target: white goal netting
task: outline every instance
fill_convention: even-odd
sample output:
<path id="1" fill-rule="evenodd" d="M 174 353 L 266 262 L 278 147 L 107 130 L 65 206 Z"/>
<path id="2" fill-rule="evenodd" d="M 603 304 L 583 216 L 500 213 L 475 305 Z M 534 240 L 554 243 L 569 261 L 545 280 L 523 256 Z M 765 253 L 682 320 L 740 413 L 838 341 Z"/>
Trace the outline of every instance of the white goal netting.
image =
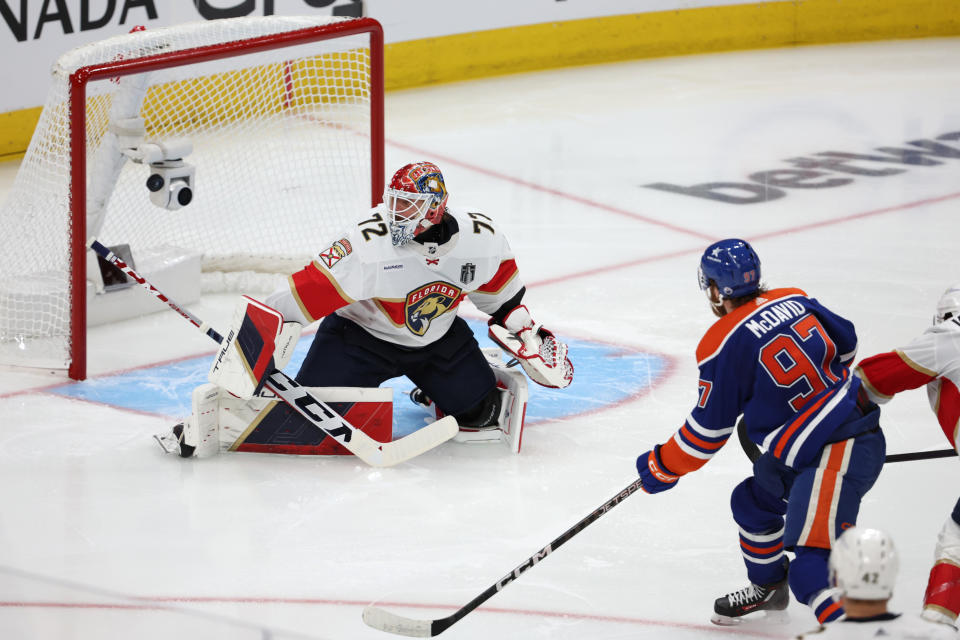
<path id="1" fill-rule="evenodd" d="M 38 125 L 0 217 L 7 241 L 0 255 L 0 362 L 62 368 L 71 364 L 71 344 L 86 337 L 70 331 L 71 284 L 78 276 L 77 264 L 71 261 L 71 236 L 78 221 L 72 217 L 71 171 L 79 158 L 85 160 L 85 233 L 108 245 L 128 244 L 133 257 L 163 246 L 201 254 L 204 272 L 216 272 L 210 282 L 226 285 L 225 272 L 289 273 L 307 263 L 324 241 L 372 205 L 371 109 L 372 91 L 370 37 L 364 33 L 253 51 L 231 45 L 222 57 L 207 55 L 222 45 L 354 22 L 346 18 L 262 17 L 210 21 L 137 32 L 77 48 L 62 56 L 53 67 L 51 88 Z M 152 203 L 146 183 L 153 170 L 122 152 L 137 141 L 128 124 L 142 117 L 144 144 L 188 141 L 193 150 L 182 159 L 194 167 L 191 203 L 174 211 Z M 175 66 L 87 82 L 84 113 L 70 112 L 70 76 L 82 68 L 144 59 L 163 59 Z M 79 149 L 71 146 L 70 126 L 79 119 L 85 124 L 85 144 Z M 94 299 L 93 284 L 82 284 Z"/>

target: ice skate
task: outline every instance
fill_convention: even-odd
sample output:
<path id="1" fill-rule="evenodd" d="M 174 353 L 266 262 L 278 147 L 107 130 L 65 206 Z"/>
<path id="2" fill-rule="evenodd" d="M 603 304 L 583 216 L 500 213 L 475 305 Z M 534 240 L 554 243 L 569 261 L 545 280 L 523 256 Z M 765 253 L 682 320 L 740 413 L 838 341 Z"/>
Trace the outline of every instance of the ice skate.
<path id="1" fill-rule="evenodd" d="M 177 423 L 169 432 L 160 434 L 155 434 L 154 438 L 166 453 L 174 453 L 186 458 L 191 457 L 195 451 L 195 447 L 184 444 L 183 441 L 184 423 Z"/>
<path id="2" fill-rule="evenodd" d="M 762 611 L 775 612 L 772 616 L 768 613 L 767 618 L 773 617 L 781 620 L 786 614 L 781 614 L 787 607 L 789 603 L 789 590 L 786 579 L 770 585 L 759 585 L 751 584 L 740 590 L 728 594 L 716 600 L 714 606 L 714 614 L 710 620 L 715 624 L 725 626 L 741 624 L 744 616 Z"/>

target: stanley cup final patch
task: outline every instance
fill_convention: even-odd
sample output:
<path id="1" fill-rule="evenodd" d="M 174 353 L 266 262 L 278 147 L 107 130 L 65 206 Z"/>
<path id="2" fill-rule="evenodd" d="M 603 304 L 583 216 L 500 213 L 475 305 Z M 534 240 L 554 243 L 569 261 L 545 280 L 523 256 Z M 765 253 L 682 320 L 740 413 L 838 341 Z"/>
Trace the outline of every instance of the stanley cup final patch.
<path id="1" fill-rule="evenodd" d="M 476 265 L 473 263 L 465 263 L 461 268 L 460 277 L 460 281 L 465 285 L 469 284 L 475 279 Z"/>
<path id="2" fill-rule="evenodd" d="M 444 282 L 437 281 L 423 286 L 411 292 L 407 295 L 404 307 L 406 327 L 413 333 L 419 336 L 424 335 L 428 329 L 432 320 L 444 314 L 457 303 L 461 295 L 461 289 Z"/>
<path id="3" fill-rule="evenodd" d="M 348 255 L 352 252 L 352 245 L 346 238 L 342 238 L 335 242 L 328 248 L 320 252 L 319 256 L 322 263 L 328 269 L 332 267 L 344 257 Z"/>

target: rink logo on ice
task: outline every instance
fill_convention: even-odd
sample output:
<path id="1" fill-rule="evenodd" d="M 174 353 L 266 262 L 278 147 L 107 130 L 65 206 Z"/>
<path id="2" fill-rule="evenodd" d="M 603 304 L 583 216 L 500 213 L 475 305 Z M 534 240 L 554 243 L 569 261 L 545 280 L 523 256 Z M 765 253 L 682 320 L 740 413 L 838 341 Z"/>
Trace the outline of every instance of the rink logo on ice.
<path id="1" fill-rule="evenodd" d="M 660 182 L 642 185 L 647 188 L 737 205 L 767 202 L 785 197 L 788 189 L 822 189 L 844 186 L 856 182 L 854 176 L 877 178 L 902 174 L 908 170 L 890 165 L 905 165 L 909 167 L 926 167 L 943 165 L 945 160 L 960 160 L 960 146 L 952 146 L 944 143 L 960 141 L 960 131 L 942 134 L 935 139 L 919 139 L 903 143 L 910 146 L 875 148 L 881 154 L 828 151 L 783 160 L 795 167 L 774 169 L 752 173 L 746 177 L 751 182 L 710 182 L 686 186 Z"/>
<path id="2" fill-rule="evenodd" d="M 441 281 L 436 281 L 409 293 L 406 298 L 405 307 L 406 326 L 413 333 L 419 336 L 424 335 L 428 329 L 431 321 L 447 312 L 458 300 L 461 294 L 461 289 Z"/>

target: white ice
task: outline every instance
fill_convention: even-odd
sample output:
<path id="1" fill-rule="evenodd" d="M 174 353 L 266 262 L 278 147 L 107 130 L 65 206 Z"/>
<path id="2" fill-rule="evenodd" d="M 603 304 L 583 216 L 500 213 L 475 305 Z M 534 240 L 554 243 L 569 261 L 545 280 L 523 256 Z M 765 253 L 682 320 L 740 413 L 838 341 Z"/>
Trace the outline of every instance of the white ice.
<path id="1" fill-rule="evenodd" d="M 177 417 L 66 397 L 49 389 L 67 383 L 62 374 L 0 368 L 0 635 L 6 638 L 385 638 L 360 622 L 363 606 L 375 602 L 406 616 L 439 618 L 455 611 L 634 480 L 636 455 L 671 436 L 696 400 L 695 344 L 713 319 L 694 280 L 699 253 L 713 239 L 740 235 L 755 243 L 769 286 L 799 286 L 857 324 L 861 357 L 898 347 L 923 330 L 943 289 L 960 278 L 960 158 L 933 166 L 881 165 L 906 171 L 883 177 L 852 176 L 852 184 L 828 189 L 793 189 L 774 202 L 739 206 L 644 188 L 650 183 L 744 182 L 750 173 L 790 167 L 784 160 L 829 151 L 864 154 L 960 129 L 960 39 L 933 40 L 799 48 L 642 61 L 509 76 L 387 95 L 387 171 L 411 160 L 432 159 L 442 166 L 454 202 L 474 205 L 497 220 L 515 248 L 534 316 L 569 340 L 661 355 L 667 366 L 652 388 L 601 408 L 530 423 L 520 456 L 497 446 L 448 444 L 398 467 L 376 470 L 351 457 L 298 457 L 234 453 L 199 461 L 164 456 L 151 438 Z M 718 638 L 740 633 L 781 639 L 816 626 L 811 611 L 793 601 L 786 624 L 754 622 L 732 631 L 709 624 L 713 598 L 747 585 L 728 502 L 730 491 L 751 469 L 734 439 L 708 465 L 665 494 L 632 496 L 443 634 L 451 639 Z M 938 530 L 956 500 L 956 459 L 889 464 L 863 503 L 859 523 L 890 531 L 901 551 L 901 573 L 892 608 L 918 612 Z M 153 364 L 212 353 L 212 345 L 172 312 L 94 329 L 89 338 L 92 381 L 130 368 L 149 377 Z M 882 413 L 890 453 L 947 447 L 921 390 L 896 398 Z M 585 399 L 630 385 L 631 370 L 594 378 L 580 365 L 569 395 Z M 195 314 L 223 325 L 233 302 L 224 296 L 195 305 Z M 1 194 L 11 183 L 16 164 L 0 165 Z M 554 401 L 532 385 L 531 408 Z"/>

